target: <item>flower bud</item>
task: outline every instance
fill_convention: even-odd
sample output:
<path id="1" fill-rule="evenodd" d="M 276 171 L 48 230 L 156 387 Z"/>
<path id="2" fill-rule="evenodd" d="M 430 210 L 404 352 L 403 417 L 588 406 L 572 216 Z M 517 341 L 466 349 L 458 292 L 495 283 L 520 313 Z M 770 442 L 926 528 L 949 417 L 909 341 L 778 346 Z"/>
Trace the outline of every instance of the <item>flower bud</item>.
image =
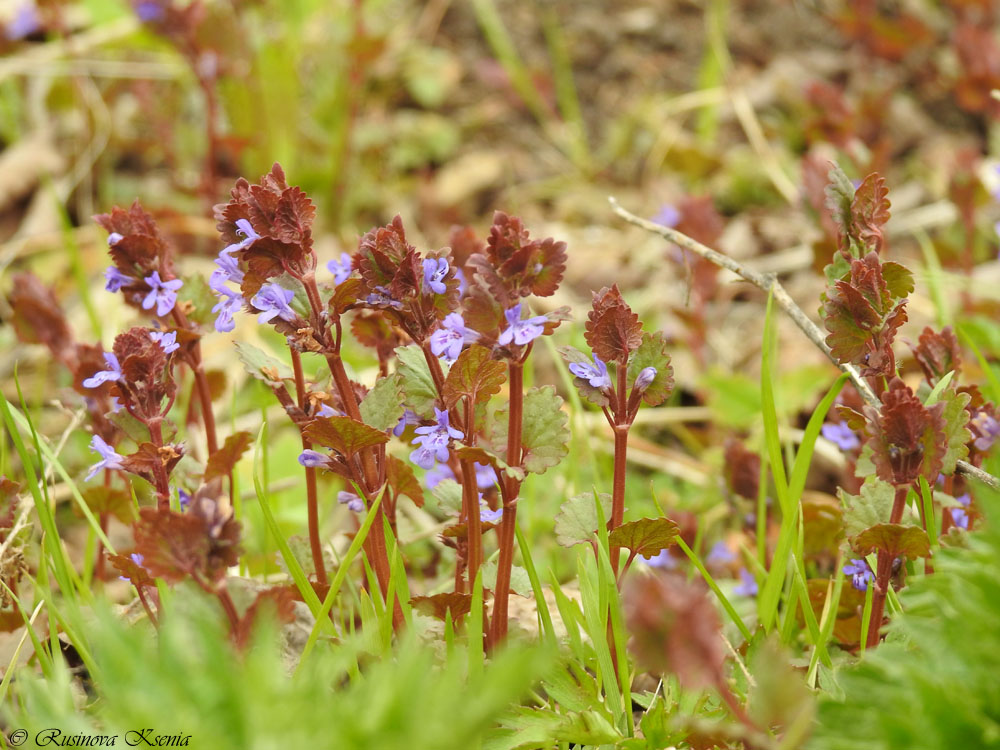
<path id="1" fill-rule="evenodd" d="M 636 378 L 634 385 L 634 389 L 640 393 L 644 392 L 654 380 L 658 372 L 655 367 L 650 366 L 643 369 Z"/>

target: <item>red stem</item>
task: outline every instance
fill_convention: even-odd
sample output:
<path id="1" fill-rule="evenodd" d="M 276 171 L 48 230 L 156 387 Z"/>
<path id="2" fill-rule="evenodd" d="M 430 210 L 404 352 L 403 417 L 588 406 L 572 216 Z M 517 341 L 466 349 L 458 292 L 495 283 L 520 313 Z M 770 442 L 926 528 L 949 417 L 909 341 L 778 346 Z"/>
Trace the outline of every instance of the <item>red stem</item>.
<path id="1" fill-rule="evenodd" d="M 324 564 L 319 533 L 317 488 L 317 480 L 315 468 L 309 467 L 304 467 L 306 483 L 307 499 L 308 528 L 310 544 L 317 581 L 320 585 L 325 587 L 328 581 Z M 294 349 L 290 349 L 296 387 L 297 400 L 299 408 L 304 410 L 306 397 L 304 377 L 300 353 Z M 311 442 L 303 435 L 301 439 L 303 450 L 308 450 L 312 448 Z"/>
<path id="2" fill-rule="evenodd" d="M 615 416 L 615 423 L 613 427 L 615 441 L 612 510 L 608 531 L 612 531 L 622 524 L 624 515 L 626 464 L 626 458 L 629 427 L 628 414 L 628 405 L 626 399 L 627 367 L 621 363 L 617 367 L 617 380 Z M 620 547 L 611 547 L 610 552 L 610 560 L 613 572 L 617 574 L 619 566 Z"/>
<path id="3" fill-rule="evenodd" d="M 517 502 L 520 481 L 508 475 L 505 479 L 506 490 L 499 534 L 499 554 L 497 578 L 494 593 L 494 607 L 492 621 L 492 645 L 495 646 L 505 640 L 508 628 L 508 605 L 514 546 Z M 511 361 L 508 366 L 509 398 L 509 413 L 506 461 L 509 466 L 520 466 L 522 446 L 523 396 L 523 362 Z"/>
<path id="4" fill-rule="evenodd" d="M 212 408 L 210 388 L 203 368 L 200 351 L 200 341 L 195 341 L 191 346 L 188 364 L 191 368 L 194 376 L 206 437 L 206 441 L 209 456 L 217 451 L 218 446 L 215 419 Z M 188 329 L 189 325 L 185 315 L 175 306 L 172 312 L 172 317 L 179 328 Z"/>
<path id="5" fill-rule="evenodd" d="M 885 602 L 890 581 L 893 559 L 885 550 L 879 550 L 877 557 L 877 567 L 874 586 L 872 608 L 867 633 L 866 648 L 872 648 L 878 644 L 880 639 L 880 630 L 884 614 Z M 908 486 L 897 487 L 889 522 L 896 525 L 901 520 L 908 492 Z"/>

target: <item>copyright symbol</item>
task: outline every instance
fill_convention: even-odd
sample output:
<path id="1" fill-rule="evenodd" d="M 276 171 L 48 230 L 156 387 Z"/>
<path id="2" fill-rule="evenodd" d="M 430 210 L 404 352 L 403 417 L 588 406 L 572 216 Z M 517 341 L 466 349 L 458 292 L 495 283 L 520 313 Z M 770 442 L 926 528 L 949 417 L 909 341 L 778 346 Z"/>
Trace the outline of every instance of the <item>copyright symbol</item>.
<path id="1" fill-rule="evenodd" d="M 23 744 L 28 737 L 28 732 L 22 729 L 18 729 L 11 733 L 9 740 L 9 744 L 12 746 L 19 746 Z"/>

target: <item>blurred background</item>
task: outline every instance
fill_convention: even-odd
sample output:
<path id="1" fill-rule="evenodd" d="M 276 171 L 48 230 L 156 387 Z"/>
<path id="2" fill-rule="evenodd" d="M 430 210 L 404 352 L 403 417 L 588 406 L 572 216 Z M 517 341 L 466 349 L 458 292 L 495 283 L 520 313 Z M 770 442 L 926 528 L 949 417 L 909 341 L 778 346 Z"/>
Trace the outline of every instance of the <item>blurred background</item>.
<path id="1" fill-rule="evenodd" d="M 668 224 L 763 271 L 776 272 L 805 310 L 815 312 L 836 234 L 822 195 L 831 161 L 857 180 L 875 170 L 886 176 L 893 205 L 888 254 L 917 270 L 917 290 L 910 303 L 910 339 L 926 324 L 954 324 L 983 354 L 984 369 L 1000 351 L 996 220 L 1000 219 L 996 115 L 1000 68 L 995 5 L 987 0 L 811 1 L 386 0 L 0 1 L 0 287 L 6 295 L 12 271 L 32 270 L 54 289 L 80 339 L 109 341 L 136 316 L 103 288 L 107 238 L 89 217 L 140 198 L 176 247 L 184 274 L 207 276 L 221 244 L 210 212 L 240 175 L 254 181 L 277 160 L 318 205 L 318 249 L 324 262 L 354 249 L 360 234 L 401 214 L 411 241 L 423 250 L 450 245 L 467 226 L 483 237 L 496 209 L 520 215 L 534 236 L 553 236 L 569 245 L 567 280 L 551 305 L 570 304 L 582 320 L 592 290 L 617 281 L 649 330 L 665 330 L 673 341 L 677 395 L 634 435 L 634 510 L 641 510 L 651 486 L 669 508 L 714 512 L 717 523 L 734 507 L 722 482 L 723 447 L 731 437 L 756 442 L 760 408 L 757 378 L 763 298 L 756 290 L 617 219 L 608 207 L 609 194 L 637 214 Z M 12 399 L 15 363 L 29 402 L 41 405 L 41 431 L 55 435 L 71 423 L 73 403 L 61 400 L 66 384 L 42 347 L 18 345 L 11 325 L 0 326 L 0 383 Z M 790 427 L 800 426 L 835 375 L 831 365 L 782 322 L 779 411 Z M 269 393 L 245 377 L 232 355 L 232 337 L 212 334 L 204 342 L 208 365 L 217 369 L 233 427 L 256 430 L 263 411 L 275 408 Z M 296 451 L 297 433 L 287 429 L 270 443 L 276 506 L 289 528 L 302 528 L 305 515 L 292 479 L 280 482 Z M 573 421 L 592 433 L 594 462 L 579 462 L 549 481 L 584 489 L 611 480 L 600 414 L 578 413 Z M 524 518 L 549 529 L 557 499 L 543 495 Z M 533 379 L 561 384 L 555 362 L 542 352 Z M 373 371 L 374 360 L 360 349 L 349 356 L 360 378 Z M 86 464 L 85 434 L 69 440 L 70 463 Z M 820 447 L 830 478 L 844 469 L 838 451 Z M 562 326 L 558 343 L 583 344 L 580 326 Z M 233 335 L 268 339 L 249 319 Z M 272 560 L 261 524 L 259 560 Z M 833 490 L 821 473 L 810 481 L 816 489 Z"/>

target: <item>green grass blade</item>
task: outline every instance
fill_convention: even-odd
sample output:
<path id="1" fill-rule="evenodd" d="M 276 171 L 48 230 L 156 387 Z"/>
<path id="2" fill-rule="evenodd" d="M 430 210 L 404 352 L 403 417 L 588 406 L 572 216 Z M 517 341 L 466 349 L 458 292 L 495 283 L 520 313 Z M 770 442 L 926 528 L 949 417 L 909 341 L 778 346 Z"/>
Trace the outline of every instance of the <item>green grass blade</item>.
<path id="1" fill-rule="evenodd" d="M 751 632 L 709 572 L 698 556 L 681 538 L 677 536 L 677 544 L 686 555 L 701 575 L 703 579 L 715 595 L 733 623 L 747 642 L 751 640 L 752 636 Z"/>

